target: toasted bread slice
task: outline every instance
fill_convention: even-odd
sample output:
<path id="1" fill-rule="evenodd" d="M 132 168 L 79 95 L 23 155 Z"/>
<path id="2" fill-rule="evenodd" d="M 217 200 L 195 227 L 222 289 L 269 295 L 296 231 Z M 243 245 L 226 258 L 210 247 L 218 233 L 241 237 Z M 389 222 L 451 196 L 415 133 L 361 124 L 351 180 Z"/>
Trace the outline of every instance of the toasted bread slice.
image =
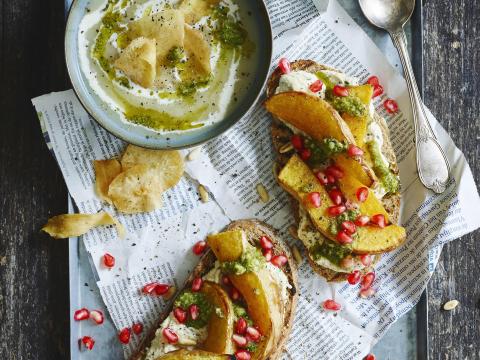
<path id="1" fill-rule="evenodd" d="M 273 348 L 263 359 L 274 360 L 280 358 L 289 335 L 293 321 L 298 296 L 297 273 L 297 269 L 289 248 L 270 226 L 257 220 L 240 220 L 231 223 L 226 230 L 242 230 L 246 236 L 247 241 L 253 245 L 257 244 L 261 236 L 265 236 L 269 237 L 273 244 L 273 254 L 285 254 L 288 260 L 282 269 L 292 287 L 288 289 L 288 301 L 285 305 L 283 311 L 283 328 L 277 329 L 281 334 L 277 343 Z M 184 284 L 183 289 L 191 287 L 192 281 L 198 277 L 202 277 L 208 273 L 215 265 L 216 258 L 212 250 L 208 250 L 202 257 L 199 263 L 193 270 L 191 274 Z M 148 349 L 155 336 L 155 332 L 169 315 L 172 310 L 176 297 L 170 301 L 166 309 L 161 315 L 155 327 L 153 328 L 139 347 L 139 351 L 131 357 L 131 360 L 138 360 L 145 359 Z M 177 291 L 177 296 L 182 292 Z M 162 359 L 164 357 L 159 357 L 158 360 Z"/>
<path id="2" fill-rule="evenodd" d="M 285 144 L 289 143 L 293 132 L 281 121 L 274 118 L 271 129 L 272 142 L 277 152 L 277 157 L 274 172 L 278 175 L 279 172 L 292 156 L 293 152 L 284 152 Z M 398 168 L 395 154 L 390 141 L 390 135 L 387 124 L 383 118 L 375 112 L 371 120 L 376 122 L 382 131 L 384 142 L 381 150 L 391 165 L 392 171 L 397 174 Z M 388 214 L 389 220 L 392 224 L 398 223 L 400 208 L 400 193 L 393 193 L 382 198 L 381 203 Z M 328 281 L 344 281 L 349 273 L 346 272 L 339 272 L 328 267 L 318 264 L 307 252 L 308 260 L 314 271 L 325 278 Z M 325 70 L 340 72 L 339 70 L 323 65 L 317 63 L 311 60 L 298 60 L 290 63 L 292 71 L 301 70 L 313 73 Z M 279 84 L 282 73 L 280 69 L 276 69 L 270 77 L 267 83 L 267 98 L 274 95 Z M 298 209 L 298 202 L 292 196 L 292 208 L 298 223 L 299 222 Z M 373 262 L 377 261 L 380 257 L 378 254 Z M 367 267 L 364 271 L 368 271 Z"/>

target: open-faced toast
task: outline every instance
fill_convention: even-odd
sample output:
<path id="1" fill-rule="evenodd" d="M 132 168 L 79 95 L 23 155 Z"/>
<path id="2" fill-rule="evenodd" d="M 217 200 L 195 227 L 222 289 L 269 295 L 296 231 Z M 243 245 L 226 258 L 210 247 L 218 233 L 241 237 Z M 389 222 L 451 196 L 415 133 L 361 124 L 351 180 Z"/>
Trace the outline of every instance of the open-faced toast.
<path id="1" fill-rule="evenodd" d="M 378 191 L 373 191 L 383 180 L 382 176 L 386 175 L 393 179 L 398 179 L 398 168 L 395 155 L 389 137 L 389 131 L 385 120 L 375 112 L 370 104 L 372 90 L 369 85 L 352 86 L 356 81 L 347 77 L 337 70 L 310 60 L 299 60 L 289 64 L 291 72 L 299 72 L 311 82 L 322 78 L 324 87 L 330 78 L 324 74 L 347 80 L 343 83 L 357 99 L 364 103 L 368 111 L 354 117 L 333 107 L 330 101 L 326 101 L 312 93 L 308 86 L 298 83 L 289 88 L 281 84 L 281 79 L 284 74 L 281 68 L 277 68 L 268 80 L 266 108 L 274 117 L 271 130 L 273 144 L 277 154 L 275 172 L 280 185 L 292 195 L 292 208 L 295 214 L 297 224 L 296 235 L 307 246 L 307 257 L 313 269 L 329 281 L 344 281 L 352 270 L 369 271 L 373 263 L 379 259 L 380 254 L 395 249 L 405 240 L 405 230 L 397 225 L 400 208 L 400 194 L 398 185 L 385 194 L 385 190 L 378 197 Z M 335 182 L 335 187 L 342 191 L 344 200 L 347 204 L 356 203 L 355 188 L 363 186 L 370 190 L 368 201 L 360 204 L 362 214 L 382 214 L 391 226 L 387 226 L 388 231 L 377 227 L 357 227 L 358 232 L 354 241 L 346 246 L 350 250 L 339 255 L 353 256 L 354 263 L 350 262 L 348 267 L 343 267 L 321 258 L 314 258 L 311 249 L 315 243 L 329 243 L 338 250 L 335 236 L 329 230 L 328 223 L 332 219 L 323 216 L 325 209 L 333 205 L 328 193 L 330 184 L 325 189 L 321 183 L 315 181 L 316 174 L 314 167 L 301 159 L 302 155 L 293 146 L 292 137 L 295 133 L 318 142 L 326 138 L 337 140 L 337 144 L 354 145 L 364 150 L 364 155 L 353 157 L 342 154 L 335 155 L 334 164 L 344 170 L 345 177 Z M 388 174 L 383 173 L 376 168 L 371 156 L 371 144 L 364 141 L 369 129 L 368 125 L 374 123 L 382 140 L 381 149 L 376 149 L 388 164 Z M 318 192 L 321 205 L 313 208 L 305 204 L 311 191 Z M 366 241 L 365 246 L 359 244 L 359 238 Z M 364 262 L 366 254 L 373 255 Z M 310 187 L 307 192 L 302 190 L 307 185 Z M 313 180 L 308 182 L 310 176 Z"/>
<path id="2" fill-rule="evenodd" d="M 236 352 L 249 350 L 250 359 L 278 359 L 282 353 L 284 345 L 289 335 L 297 300 L 297 283 L 296 266 L 287 246 L 268 225 L 256 220 L 240 220 L 230 224 L 225 232 L 208 236 L 207 241 L 210 247 L 193 271 L 180 291 L 160 317 L 158 323 L 142 344 L 131 360 L 150 359 L 227 359 Z M 202 294 L 213 305 L 213 309 L 205 326 L 206 334 L 198 344 L 169 344 L 163 333 L 164 329 L 173 327 L 172 323 L 165 325 L 184 298 L 193 291 L 193 284 L 199 279 L 203 280 L 201 289 L 193 294 Z M 270 245 L 272 249 L 268 256 L 281 260 L 267 262 L 260 249 L 267 250 Z M 248 322 L 248 329 L 238 331 L 240 317 Z M 158 347 L 160 342 L 163 347 L 158 356 L 152 348 Z M 187 310 L 186 326 L 192 320 Z M 250 269 L 248 263 L 255 263 L 255 272 Z M 248 343 L 244 345 L 239 345 L 245 338 Z M 255 339 L 255 333 L 262 335 L 259 339 Z"/>

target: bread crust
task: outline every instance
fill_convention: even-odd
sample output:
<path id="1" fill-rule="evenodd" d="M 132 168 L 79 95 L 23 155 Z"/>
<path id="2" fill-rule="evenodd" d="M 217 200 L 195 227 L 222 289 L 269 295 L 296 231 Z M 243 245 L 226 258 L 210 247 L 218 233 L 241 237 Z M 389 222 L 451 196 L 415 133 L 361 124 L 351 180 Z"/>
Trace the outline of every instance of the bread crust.
<path id="1" fill-rule="evenodd" d="M 273 244 L 273 254 L 279 254 L 284 253 L 288 259 L 287 263 L 282 269 L 286 275 L 292 288 L 288 290 L 289 294 L 289 302 L 285 312 L 284 325 L 280 339 L 273 353 L 267 355 L 266 360 L 275 360 L 281 357 L 284 347 L 289 335 L 293 321 L 298 297 L 297 267 L 289 248 L 277 234 L 273 228 L 258 220 L 253 219 L 249 220 L 239 220 L 233 222 L 227 226 L 227 230 L 240 229 L 244 231 L 249 242 L 255 244 L 262 235 L 269 236 Z M 174 297 L 169 302 L 165 310 L 160 316 L 157 322 L 145 339 L 139 346 L 139 350 L 129 360 L 141 360 L 145 358 L 147 349 L 155 337 L 155 332 L 169 315 L 173 307 L 174 302 L 181 292 L 179 289 Z M 209 249 L 201 258 L 199 262 L 185 282 L 182 289 L 191 287 L 192 281 L 197 277 L 202 277 L 208 273 L 214 266 L 215 261 L 217 260 L 212 250 Z"/>
<path id="2" fill-rule="evenodd" d="M 276 162 L 274 166 L 275 175 L 286 164 L 293 152 L 282 153 L 280 149 L 289 142 L 293 132 L 279 120 L 274 117 L 271 127 L 271 132 L 272 142 L 277 154 Z M 390 163 L 394 165 L 392 171 L 398 175 L 398 169 L 396 156 L 390 141 L 390 133 L 386 122 L 376 111 L 372 119 L 381 127 L 384 142 L 382 148 L 382 152 Z M 348 273 L 341 273 L 319 265 L 310 256 L 306 251 L 308 260 L 313 270 L 328 281 L 336 282 L 346 280 Z M 392 223 L 398 223 L 400 208 L 400 192 L 385 196 L 382 200 L 382 204 L 387 212 Z M 297 60 L 290 64 L 292 70 L 295 71 L 301 70 L 314 73 L 324 70 L 341 72 L 339 70 L 325 65 L 319 64 L 311 60 Z M 276 88 L 278 87 L 280 78 L 282 74 L 281 70 L 277 68 L 270 77 L 267 83 L 267 98 L 275 94 Z M 295 215 L 297 225 L 298 223 L 298 203 L 291 195 L 292 209 Z M 379 260 L 380 256 L 376 256 L 375 261 Z"/>

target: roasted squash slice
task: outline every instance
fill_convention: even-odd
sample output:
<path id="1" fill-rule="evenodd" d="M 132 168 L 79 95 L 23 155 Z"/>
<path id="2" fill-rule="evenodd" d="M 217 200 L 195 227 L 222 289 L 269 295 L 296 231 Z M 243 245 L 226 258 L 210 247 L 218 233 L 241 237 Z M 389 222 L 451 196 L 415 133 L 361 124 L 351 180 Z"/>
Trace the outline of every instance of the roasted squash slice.
<path id="1" fill-rule="evenodd" d="M 355 139 L 357 146 L 363 148 L 365 144 L 364 140 L 366 135 L 369 119 L 368 113 L 361 117 L 357 117 L 350 115 L 346 113 L 341 114 L 342 117 L 348 125 Z M 348 87 L 349 93 L 359 98 L 361 102 L 365 105 L 368 111 L 370 105 L 371 99 L 373 92 L 373 87 L 367 83 L 366 85 L 354 86 Z"/>
<path id="2" fill-rule="evenodd" d="M 283 320 L 277 285 L 272 279 L 269 272 L 265 267 L 254 273 L 250 271 L 240 275 L 229 275 L 229 279 L 241 294 L 247 304 L 249 316 L 258 327 L 263 336 L 262 340 L 258 345 L 257 349 L 252 355 L 252 359 L 264 359 L 266 354 L 270 352 L 280 337 L 283 327 Z M 233 261 L 237 259 L 241 256 L 244 246 L 252 246 L 245 242 L 242 232 L 238 230 L 209 236 L 207 242 L 220 262 L 227 261 Z M 233 258 L 233 253 L 237 253 L 237 257 Z"/>
<path id="3" fill-rule="evenodd" d="M 318 181 L 313 173 L 310 169 L 297 155 L 293 155 L 278 175 L 278 179 L 282 187 L 298 200 L 303 205 L 316 229 L 326 237 L 336 241 L 335 236 L 331 233 L 329 229 L 332 218 L 327 214 L 326 209 L 333 205 L 324 188 Z M 382 229 L 372 226 L 367 226 L 358 228 L 356 237 L 351 246 L 354 253 L 361 254 L 378 254 L 390 251 L 402 244 L 406 237 L 405 228 L 395 225 L 390 225 Z M 348 197 L 356 196 L 356 190 L 362 185 L 356 180 L 345 176 L 339 184 Z M 384 207 L 374 201 L 374 194 L 370 193 L 368 198 L 372 198 L 361 205 L 363 210 L 372 214 L 384 213 Z M 306 198 L 309 192 L 319 192 L 322 200 L 320 207 L 316 208 L 309 207 Z"/>

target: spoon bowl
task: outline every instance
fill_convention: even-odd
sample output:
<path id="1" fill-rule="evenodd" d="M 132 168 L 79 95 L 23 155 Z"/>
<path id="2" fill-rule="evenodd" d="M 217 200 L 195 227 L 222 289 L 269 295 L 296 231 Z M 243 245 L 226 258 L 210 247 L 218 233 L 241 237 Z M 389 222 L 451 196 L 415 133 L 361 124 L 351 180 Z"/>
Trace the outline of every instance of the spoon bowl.
<path id="1" fill-rule="evenodd" d="M 410 18 L 415 8 L 415 0 L 358 0 L 363 13 L 372 24 L 389 32 L 399 31 Z"/>

